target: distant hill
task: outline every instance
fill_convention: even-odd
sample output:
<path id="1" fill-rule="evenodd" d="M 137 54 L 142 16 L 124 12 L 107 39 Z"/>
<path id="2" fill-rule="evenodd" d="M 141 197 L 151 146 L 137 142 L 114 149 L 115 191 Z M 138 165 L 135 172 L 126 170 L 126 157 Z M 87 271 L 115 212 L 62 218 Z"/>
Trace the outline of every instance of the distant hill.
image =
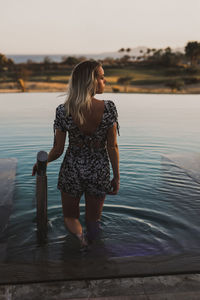
<path id="1" fill-rule="evenodd" d="M 125 55 L 135 56 L 136 57 L 141 55 L 147 51 L 148 47 L 142 46 L 138 46 L 140 47 L 131 48 L 130 46 L 131 51 L 129 52 L 126 51 L 122 52 L 117 51 L 109 52 L 105 52 L 97 54 L 98 53 L 84 54 L 77 54 L 73 53 L 67 54 L 54 54 L 56 55 L 48 54 L 37 55 L 25 54 L 20 54 L 22 55 L 17 54 L 13 54 L 5 55 L 9 58 L 13 59 L 15 63 L 26 63 L 28 60 L 39 63 L 44 61 L 44 58 L 48 56 L 52 61 L 57 62 L 61 62 L 63 57 L 66 56 L 74 56 L 78 57 L 83 56 L 87 58 L 88 59 L 104 59 L 109 57 L 115 59 L 123 57 Z M 177 48 L 171 49 L 175 52 L 184 52 L 184 47 L 179 47 Z"/>
<path id="2" fill-rule="evenodd" d="M 140 47 L 130 48 L 132 50 L 129 52 L 125 51 L 121 52 L 117 51 L 113 52 L 105 52 L 97 54 L 90 54 L 84 55 L 88 58 L 100 59 L 104 59 L 109 57 L 114 58 L 120 58 L 124 56 L 124 55 L 137 56 L 141 55 L 142 53 L 140 51 L 146 52 L 146 51 L 148 48 L 149 47 L 141 46 Z"/>
<path id="3" fill-rule="evenodd" d="M 114 59 L 123 57 L 125 55 L 133 56 L 137 57 L 141 55 L 147 51 L 148 47 L 142 46 L 137 46 L 139 47 L 131 48 L 130 47 L 131 51 L 127 52 L 126 50 L 122 52 L 117 51 L 109 52 L 105 52 L 97 54 L 91 54 L 75 55 L 78 56 L 84 56 L 87 58 L 100 59 L 104 59 L 109 57 Z M 174 52 L 180 52 L 184 53 L 184 47 L 178 47 L 171 50 Z"/>

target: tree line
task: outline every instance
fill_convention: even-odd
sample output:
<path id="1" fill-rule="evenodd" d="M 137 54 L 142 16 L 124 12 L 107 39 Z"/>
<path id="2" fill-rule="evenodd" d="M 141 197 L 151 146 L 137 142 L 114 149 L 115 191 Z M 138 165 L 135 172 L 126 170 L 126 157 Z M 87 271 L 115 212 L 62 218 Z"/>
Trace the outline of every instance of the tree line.
<path id="1" fill-rule="evenodd" d="M 104 65 L 104 68 L 131 68 L 132 66 L 140 68 L 144 67 L 147 68 L 158 68 L 165 69 L 169 76 L 181 75 L 183 71 L 188 74 L 188 78 L 183 79 L 189 83 L 196 83 L 200 81 L 194 77 L 190 78 L 196 73 L 199 73 L 200 69 L 200 42 L 196 41 L 189 41 L 184 48 L 184 53 L 180 52 L 175 52 L 169 47 L 163 49 L 147 48 L 147 50 L 140 50 L 140 56 L 131 56 L 131 48 L 121 48 L 117 51 L 124 55 L 119 58 L 108 57 L 99 61 Z M 0 53 L 0 82 L 5 81 L 14 81 L 18 83 L 19 87 L 23 90 L 23 82 L 30 78 L 33 80 L 38 76 L 40 80 L 50 81 L 52 76 L 62 75 L 64 76 L 70 74 L 73 67 L 78 63 L 85 60 L 86 58 L 82 56 L 81 57 L 71 56 L 63 56 L 61 62 L 53 62 L 47 55 L 41 63 L 37 63 L 29 60 L 25 63 L 20 63 L 16 64 L 13 60 L 6 57 L 6 55 Z M 127 75 L 119 78 L 117 83 L 125 86 L 129 84 L 133 78 Z M 169 80 L 169 86 L 173 87 L 178 89 L 184 83 L 180 81 L 173 82 Z M 40 79 L 42 75 L 44 79 Z"/>
<path id="2" fill-rule="evenodd" d="M 107 65 L 125 65 L 133 63 L 146 62 L 150 64 L 159 64 L 162 66 L 173 66 L 178 64 L 181 62 L 189 63 L 192 66 L 198 66 L 200 59 L 200 42 L 192 41 L 188 42 L 184 49 L 184 53 L 178 52 L 173 52 L 170 47 L 163 49 L 148 48 L 146 51 L 140 50 L 140 56 L 130 56 L 131 48 L 119 48 L 118 52 L 126 54 L 120 58 L 116 58 L 108 57 L 100 60 Z M 54 67 L 60 65 L 60 66 L 65 65 L 72 67 L 78 63 L 86 59 L 84 56 L 79 57 L 73 56 L 63 56 L 62 61 L 58 63 L 53 62 L 47 55 L 42 63 L 36 63 L 30 60 L 25 63 L 21 63 L 18 65 L 28 65 L 29 67 L 33 67 L 33 65 L 43 65 L 43 69 L 51 69 L 50 65 Z M 7 71 L 15 68 L 12 66 L 16 65 L 12 59 L 7 58 L 4 54 L 0 53 L 0 72 Z M 37 67 L 34 68 L 37 69 Z"/>

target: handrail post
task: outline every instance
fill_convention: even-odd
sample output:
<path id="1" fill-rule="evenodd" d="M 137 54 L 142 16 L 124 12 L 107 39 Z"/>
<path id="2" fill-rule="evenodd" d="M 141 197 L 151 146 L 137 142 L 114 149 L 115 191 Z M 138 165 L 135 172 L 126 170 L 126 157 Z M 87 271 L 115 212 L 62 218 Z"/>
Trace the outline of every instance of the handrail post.
<path id="1" fill-rule="evenodd" d="M 40 242 L 44 242 L 46 238 L 47 234 L 47 178 L 46 174 L 47 162 L 48 154 L 44 151 L 40 151 L 37 155 L 37 169 L 36 186 L 36 190 L 37 210 L 37 231 L 38 237 Z"/>

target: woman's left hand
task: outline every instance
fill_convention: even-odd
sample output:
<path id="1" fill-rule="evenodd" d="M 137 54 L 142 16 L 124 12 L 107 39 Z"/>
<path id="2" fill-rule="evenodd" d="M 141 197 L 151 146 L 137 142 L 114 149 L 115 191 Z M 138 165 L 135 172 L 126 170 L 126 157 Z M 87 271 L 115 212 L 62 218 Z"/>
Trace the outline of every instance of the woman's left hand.
<path id="1" fill-rule="evenodd" d="M 118 193 L 120 185 L 120 183 L 119 179 L 117 179 L 113 178 L 111 182 L 111 187 L 112 189 L 108 194 L 112 195 L 116 195 Z"/>
<path id="2" fill-rule="evenodd" d="M 32 170 L 32 176 L 36 176 L 35 175 L 37 172 L 37 163 L 35 163 Z"/>

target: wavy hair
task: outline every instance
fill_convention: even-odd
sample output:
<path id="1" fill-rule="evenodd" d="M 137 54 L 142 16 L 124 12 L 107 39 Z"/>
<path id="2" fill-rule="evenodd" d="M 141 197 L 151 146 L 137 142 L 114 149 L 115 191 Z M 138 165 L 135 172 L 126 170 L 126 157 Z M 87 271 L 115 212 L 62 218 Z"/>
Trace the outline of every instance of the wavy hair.
<path id="1" fill-rule="evenodd" d="M 71 77 L 69 83 L 68 91 L 68 95 L 66 100 L 64 104 L 67 115 L 71 115 L 82 125 L 85 121 L 83 113 L 83 108 L 90 109 L 92 97 L 96 94 L 97 87 L 97 83 L 98 69 L 101 65 L 101 63 L 94 60 L 86 60 L 76 65 L 72 72 Z"/>

